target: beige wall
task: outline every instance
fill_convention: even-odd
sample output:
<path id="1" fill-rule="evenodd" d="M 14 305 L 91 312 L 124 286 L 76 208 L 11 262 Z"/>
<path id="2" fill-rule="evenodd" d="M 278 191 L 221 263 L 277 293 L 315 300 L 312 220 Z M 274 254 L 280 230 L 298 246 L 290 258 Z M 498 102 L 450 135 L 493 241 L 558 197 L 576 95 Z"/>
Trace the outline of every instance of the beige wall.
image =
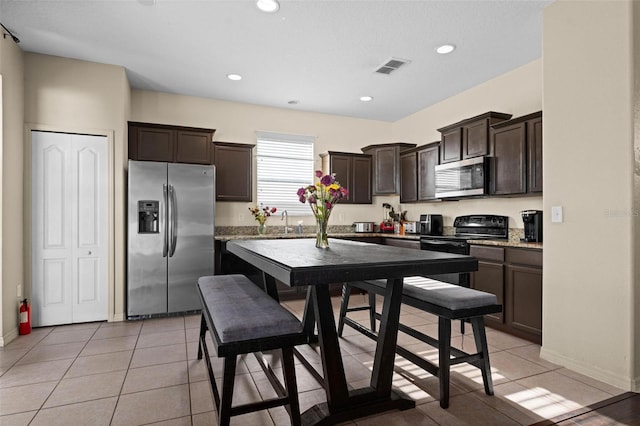
<path id="1" fill-rule="evenodd" d="M 31 53 L 26 53 L 25 58 L 25 119 L 27 129 L 37 129 L 67 132 L 98 134 L 107 136 L 110 149 L 110 203 L 111 255 L 109 283 L 110 292 L 109 299 L 111 320 L 123 320 L 124 304 L 125 232 L 124 220 L 125 216 L 124 197 L 125 191 L 124 168 L 126 156 L 126 122 L 129 113 L 130 89 L 123 67 L 87 62 Z M 29 247 L 25 252 L 25 259 L 29 259 Z M 29 191 L 29 182 L 25 186 L 25 192 Z M 29 278 L 29 271 L 25 271 L 25 275 Z M 26 175 L 30 173 L 27 165 Z"/>
<path id="2" fill-rule="evenodd" d="M 564 206 L 564 223 L 551 223 L 549 215 L 545 215 L 543 311 L 543 357 L 624 389 L 637 389 L 635 359 L 633 345 L 637 337 L 634 273 L 635 269 L 633 191 L 633 127 L 632 106 L 633 84 L 631 1 L 558 1 L 545 8 L 543 34 L 544 177 L 544 210 L 549 213 L 552 206 Z"/>
<path id="3" fill-rule="evenodd" d="M 17 337 L 18 313 L 18 285 L 23 285 L 23 235 L 22 231 L 23 219 L 23 203 L 22 188 L 23 177 L 22 162 L 23 158 L 24 88 L 23 76 L 24 70 L 23 53 L 10 37 L 1 37 L 0 42 L 0 73 L 2 80 L 1 130 L 0 138 L 1 204 L 2 219 L 0 223 L 0 246 L 2 255 L 0 261 L 0 290 L 0 347 Z"/>
<path id="4" fill-rule="evenodd" d="M 392 132 L 395 140 L 410 142 L 420 145 L 440 140 L 440 134 L 437 129 L 452 123 L 490 111 L 509 113 L 516 117 L 542 110 L 542 60 L 537 60 L 461 93 L 394 123 Z M 530 209 L 542 209 L 542 196 L 533 197 L 501 198 L 495 197 L 448 202 L 407 204 L 401 207 L 407 210 L 411 218 L 419 218 L 419 213 L 439 213 L 445 215 L 445 225 L 451 225 L 455 217 L 462 214 L 482 213 L 504 215 L 508 216 L 511 229 L 524 227 L 519 211 Z"/>

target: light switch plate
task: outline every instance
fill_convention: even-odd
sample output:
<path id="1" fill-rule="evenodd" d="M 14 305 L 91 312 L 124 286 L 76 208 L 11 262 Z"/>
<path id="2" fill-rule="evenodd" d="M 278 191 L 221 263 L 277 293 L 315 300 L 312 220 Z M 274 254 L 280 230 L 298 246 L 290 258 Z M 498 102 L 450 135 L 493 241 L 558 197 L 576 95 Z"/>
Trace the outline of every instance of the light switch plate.
<path id="1" fill-rule="evenodd" d="M 551 221 L 554 223 L 562 223 L 563 221 L 563 207 L 561 206 L 552 206 L 551 213 Z"/>

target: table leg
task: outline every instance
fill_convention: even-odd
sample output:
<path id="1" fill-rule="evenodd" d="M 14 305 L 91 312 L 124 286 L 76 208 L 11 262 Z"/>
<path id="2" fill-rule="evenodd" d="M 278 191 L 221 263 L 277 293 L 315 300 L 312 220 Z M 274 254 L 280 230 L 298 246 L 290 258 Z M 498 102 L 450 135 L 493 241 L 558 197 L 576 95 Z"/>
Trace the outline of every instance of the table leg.
<path id="1" fill-rule="evenodd" d="M 370 384 L 379 396 L 387 396 L 391 393 L 398 329 L 402 295 L 403 279 L 389 279 L 386 287 L 381 321 L 379 329 L 378 342 L 374 359 L 373 370 Z"/>
<path id="2" fill-rule="evenodd" d="M 339 345 L 334 316 L 333 309 L 330 298 L 328 286 L 322 285 L 312 286 L 312 300 L 314 305 L 315 317 L 317 324 L 319 341 L 321 352 L 323 371 L 325 382 L 327 398 L 327 403 L 330 411 L 342 408 L 348 405 L 349 399 L 347 384 L 342 360 Z"/>
<path id="3" fill-rule="evenodd" d="M 327 402 L 313 406 L 302 414 L 302 425 L 334 425 L 357 418 L 395 409 L 403 410 L 415 407 L 415 401 L 401 398 L 392 392 L 392 383 L 402 290 L 402 279 L 392 279 L 389 283 L 386 291 L 381 323 L 370 386 L 364 388 L 348 391 L 347 382 L 340 352 L 339 342 L 328 287 L 323 285 L 310 286 L 310 291 L 305 312 L 305 326 L 314 322 L 307 320 L 314 316 L 317 323 L 324 378 L 323 384 L 327 397 Z"/>

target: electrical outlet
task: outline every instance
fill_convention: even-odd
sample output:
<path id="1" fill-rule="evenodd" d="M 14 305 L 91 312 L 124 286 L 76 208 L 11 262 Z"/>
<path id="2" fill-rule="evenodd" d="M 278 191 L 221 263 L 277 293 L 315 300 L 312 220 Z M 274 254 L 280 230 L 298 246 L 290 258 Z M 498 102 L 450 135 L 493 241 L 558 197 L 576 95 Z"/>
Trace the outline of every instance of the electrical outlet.
<path id="1" fill-rule="evenodd" d="M 17 285 L 17 295 L 20 299 L 22 296 L 22 285 L 18 284 L 20 285 Z"/>
<path id="2" fill-rule="evenodd" d="M 563 207 L 561 206 L 552 206 L 551 213 L 551 221 L 554 223 L 562 223 L 563 221 Z"/>

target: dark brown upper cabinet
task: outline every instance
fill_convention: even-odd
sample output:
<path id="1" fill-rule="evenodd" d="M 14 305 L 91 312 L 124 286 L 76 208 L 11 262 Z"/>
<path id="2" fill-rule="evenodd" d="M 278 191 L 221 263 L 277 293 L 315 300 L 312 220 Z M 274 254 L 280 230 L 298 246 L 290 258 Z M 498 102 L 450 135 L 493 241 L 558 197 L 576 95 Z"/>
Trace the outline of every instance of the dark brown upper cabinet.
<path id="1" fill-rule="evenodd" d="M 543 192 L 543 175 L 542 171 L 543 155 L 542 128 L 542 112 L 534 114 L 534 117 L 527 121 L 527 166 L 528 170 L 527 177 L 527 184 L 528 192 Z"/>
<path id="2" fill-rule="evenodd" d="M 417 153 L 411 149 L 409 152 L 403 152 L 400 156 L 400 202 L 403 203 L 418 202 L 418 180 Z"/>
<path id="3" fill-rule="evenodd" d="M 212 141 L 215 130 L 210 129 L 174 126 L 150 123 L 128 122 L 128 153 L 129 159 L 145 161 L 173 162 L 197 164 L 212 164 Z"/>
<path id="4" fill-rule="evenodd" d="M 348 190 L 350 195 L 345 199 L 341 200 L 341 203 L 350 204 L 372 204 L 372 157 L 369 155 L 352 153 L 330 151 L 321 155 L 322 161 L 322 168 L 325 173 L 334 173 L 340 184 Z"/>
<path id="5" fill-rule="evenodd" d="M 490 194 L 495 195 L 509 195 L 542 192 L 542 111 L 506 121 L 493 125 L 491 146 L 492 156 L 490 166 Z"/>
<path id="6" fill-rule="evenodd" d="M 511 118 L 511 114 L 500 113 L 491 111 L 438 129 L 441 134 L 440 161 L 442 164 L 486 155 L 490 155 L 490 125 L 507 120 Z"/>
<path id="7" fill-rule="evenodd" d="M 439 156 L 440 142 L 435 142 L 427 145 L 418 147 L 405 151 L 400 154 L 400 175 L 401 179 L 400 188 L 400 203 L 435 200 L 435 167 L 439 162 Z"/>
<path id="8" fill-rule="evenodd" d="M 427 145 L 422 149 L 417 152 L 418 168 L 418 201 L 426 201 L 436 199 L 435 194 L 436 189 L 435 182 L 435 166 L 439 164 L 440 148 L 440 142 L 436 142 Z"/>
<path id="9" fill-rule="evenodd" d="M 214 163 L 216 167 L 216 201 L 252 201 L 252 166 L 253 162 L 252 155 L 252 150 L 255 145 L 224 142 L 214 142 Z"/>
<path id="10" fill-rule="evenodd" d="M 398 194 L 400 191 L 400 152 L 415 147 L 417 144 L 401 143 L 391 143 L 387 144 L 372 145 L 362 148 L 363 153 L 372 156 L 373 166 L 373 175 L 372 179 L 373 185 L 373 195 L 379 195 Z"/>

